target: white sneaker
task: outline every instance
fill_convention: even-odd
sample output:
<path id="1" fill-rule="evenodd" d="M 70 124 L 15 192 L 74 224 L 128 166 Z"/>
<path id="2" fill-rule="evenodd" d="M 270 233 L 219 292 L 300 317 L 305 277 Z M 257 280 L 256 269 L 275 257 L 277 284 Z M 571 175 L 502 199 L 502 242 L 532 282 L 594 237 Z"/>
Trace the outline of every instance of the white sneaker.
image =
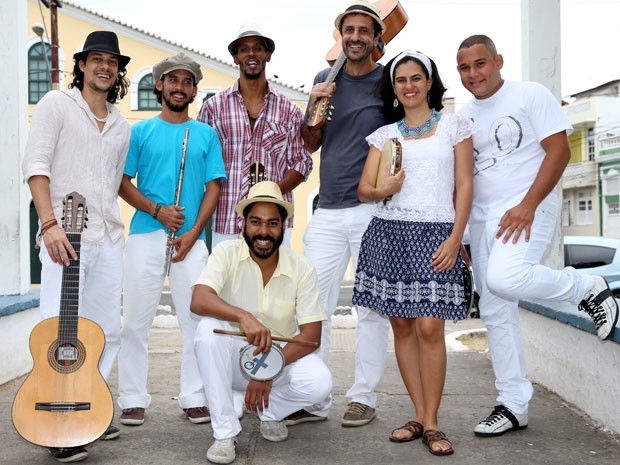
<path id="1" fill-rule="evenodd" d="M 598 336 L 601 340 L 606 340 L 611 335 L 618 320 L 618 305 L 605 279 L 599 276 L 593 276 L 595 285 L 585 299 L 579 304 L 578 309 L 588 314 L 592 319 L 597 330 Z"/>
<path id="2" fill-rule="evenodd" d="M 233 462 L 236 457 L 236 446 L 237 444 L 236 437 L 220 440 L 216 439 L 210 448 L 208 449 L 206 457 L 210 462 L 220 464 L 228 464 Z"/>
<path id="3" fill-rule="evenodd" d="M 260 431 L 264 439 L 273 442 L 281 442 L 287 439 L 288 435 L 288 430 L 286 426 L 284 421 L 261 421 Z"/>
<path id="4" fill-rule="evenodd" d="M 523 414 L 517 414 L 506 407 L 502 405 L 497 405 L 489 416 L 478 424 L 474 430 L 475 436 L 487 437 L 498 436 L 510 431 L 526 428 L 528 424 L 528 417 L 527 413 Z"/>

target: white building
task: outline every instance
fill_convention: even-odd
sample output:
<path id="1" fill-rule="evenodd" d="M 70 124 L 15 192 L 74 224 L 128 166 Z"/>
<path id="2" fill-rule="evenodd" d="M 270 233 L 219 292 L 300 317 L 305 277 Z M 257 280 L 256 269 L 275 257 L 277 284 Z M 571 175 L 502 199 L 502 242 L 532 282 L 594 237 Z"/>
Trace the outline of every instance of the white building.
<path id="1" fill-rule="evenodd" d="M 615 80 L 571 96 L 576 100 L 564 107 L 567 115 L 574 128 L 574 132 L 569 138 L 572 155 L 571 160 L 563 176 L 563 205 L 562 218 L 564 235 L 598 235 L 620 238 L 620 208 L 619 204 L 620 188 L 620 80 Z"/>

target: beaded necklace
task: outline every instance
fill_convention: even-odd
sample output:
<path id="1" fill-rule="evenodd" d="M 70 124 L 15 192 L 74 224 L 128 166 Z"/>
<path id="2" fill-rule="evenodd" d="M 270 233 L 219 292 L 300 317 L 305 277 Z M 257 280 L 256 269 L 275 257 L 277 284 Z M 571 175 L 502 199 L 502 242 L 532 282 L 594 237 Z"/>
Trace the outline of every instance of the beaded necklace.
<path id="1" fill-rule="evenodd" d="M 404 139 L 410 138 L 414 138 L 415 139 L 419 138 L 425 134 L 431 132 L 436 122 L 440 120 L 442 114 L 434 109 L 432 109 L 431 115 L 425 122 L 418 126 L 412 127 L 408 126 L 405 121 L 404 118 L 398 121 L 397 125 L 399 130 Z"/>
<path id="2" fill-rule="evenodd" d="M 107 122 L 108 119 L 110 115 L 109 110 L 108 113 L 104 118 L 100 118 L 95 115 L 95 114 L 91 112 L 92 115 L 94 119 L 98 122 L 103 123 Z"/>

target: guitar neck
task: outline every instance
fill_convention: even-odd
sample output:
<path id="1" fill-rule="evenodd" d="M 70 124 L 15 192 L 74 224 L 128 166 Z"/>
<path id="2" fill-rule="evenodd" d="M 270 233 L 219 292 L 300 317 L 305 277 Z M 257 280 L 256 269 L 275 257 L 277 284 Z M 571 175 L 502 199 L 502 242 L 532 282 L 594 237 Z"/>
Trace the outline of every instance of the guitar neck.
<path id="1" fill-rule="evenodd" d="M 77 338 L 77 331 L 79 300 L 80 272 L 80 257 L 81 233 L 67 233 L 67 237 L 77 255 L 77 260 L 70 259 L 70 265 L 63 268 L 60 307 L 58 336 L 59 342 L 59 346 L 66 344 L 75 345 Z"/>
<path id="2" fill-rule="evenodd" d="M 337 76 L 340 71 L 346 60 L 346 56 L 343 50 L 339 55 L 337 59 L 332 66 L 324 82 L 330 82 L 328 83 L 334 82 Z"/>

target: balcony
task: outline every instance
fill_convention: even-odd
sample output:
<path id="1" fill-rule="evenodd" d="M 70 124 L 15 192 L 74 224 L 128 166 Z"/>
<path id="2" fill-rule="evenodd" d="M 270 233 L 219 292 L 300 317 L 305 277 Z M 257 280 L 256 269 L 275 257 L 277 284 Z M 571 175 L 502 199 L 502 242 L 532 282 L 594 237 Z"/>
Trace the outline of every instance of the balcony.
<path id="1" fill-rule="evenodd" d="M 600 146 L 600 150 L 598 160 L 600 162 L 604 162 L 620 160 L 620 130 L 616 130 L 613 132 L 602 135 L 599 142 Z"/>
<path id="2" fill-rule="evenodd" d="M 569 164 L 565 170 L 562 179 L 562 186 L 563 190 L 587 187 L 595 187 L 597 184 L 597 163 L 594 161 L 585 161 L 583 162 Z"/>

